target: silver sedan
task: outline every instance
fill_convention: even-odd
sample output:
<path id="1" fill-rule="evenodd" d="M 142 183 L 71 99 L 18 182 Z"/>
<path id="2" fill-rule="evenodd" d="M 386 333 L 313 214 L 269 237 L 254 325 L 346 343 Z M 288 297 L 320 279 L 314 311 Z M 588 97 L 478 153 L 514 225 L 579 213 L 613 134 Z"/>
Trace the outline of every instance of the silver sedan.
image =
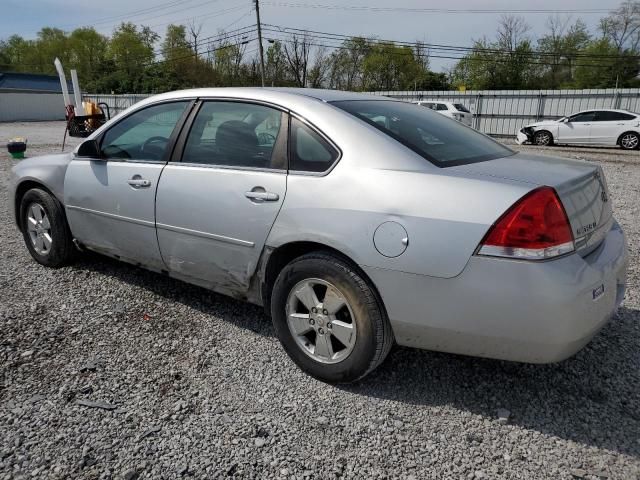
<path id="1" fill-rule="evenodd" d="M 537 363 L 560 361 L 584 347 L 623 301 L 627 260 L 626 238 L 614 218 L 603 171 L 594 164 L 520 154 L 467 127 L 420 106 L 376 96 L 318 90 L 228 88 L 181 91 L 154 96 L 134 106 L 107 123 L 71 153 L 23 160 L 13 170 L 12 192 L 16 223 L 34 260 L 48 267 L 66 266 L 80 250 L 94 251 L 265 307 L 286 352 L 306 372 L 327 382 L 349 382 L 363 377 L 383 361 L 393 344 L 485 357 Z"/>

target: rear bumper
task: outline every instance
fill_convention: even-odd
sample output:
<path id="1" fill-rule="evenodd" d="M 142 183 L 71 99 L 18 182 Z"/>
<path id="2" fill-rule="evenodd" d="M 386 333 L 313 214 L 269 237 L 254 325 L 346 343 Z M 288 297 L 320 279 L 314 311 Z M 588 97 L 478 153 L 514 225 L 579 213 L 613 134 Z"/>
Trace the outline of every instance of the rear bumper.
<path id="1" fill-rule="evenodd" d="M 468 355 L 534 363 L 548 363 L 562 360 L 572 355 L 585 346 L 615 312 L 624 296 L 628 258 L 625 235 L 615 222 L 601 245 L 586 257 L 574 254 L 546 262 L 531 262 L 474 256 L 459 276 L 448 279 L 409 274 L 388 270 L 363 267 L 377 286 L 385 304 L 397 342 L 401 345 Z"/>

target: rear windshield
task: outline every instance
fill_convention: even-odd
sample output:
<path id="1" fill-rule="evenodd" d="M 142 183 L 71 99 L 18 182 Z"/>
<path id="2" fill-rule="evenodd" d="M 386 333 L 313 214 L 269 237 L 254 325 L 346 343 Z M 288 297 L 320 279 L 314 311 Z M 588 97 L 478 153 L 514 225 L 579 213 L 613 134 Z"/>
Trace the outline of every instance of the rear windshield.
<path id="1" fill-rule="evenodd" d="M 470 112 L 464 105 L 457 103 L 455 104 L 453 104 L 456 109 L 461 112 L 463 112 L 470 113 Z"/>
<path id="2" fill-rule="evenodd" d="M 517 153 L 482 134 L 431 110 L 411 103 L 391 100 L 350 100 L 332 102 L 332 104 L 376 128 L 409 148 L 437 166 L 444 167 L 474 163 L 509 156 Z"/>

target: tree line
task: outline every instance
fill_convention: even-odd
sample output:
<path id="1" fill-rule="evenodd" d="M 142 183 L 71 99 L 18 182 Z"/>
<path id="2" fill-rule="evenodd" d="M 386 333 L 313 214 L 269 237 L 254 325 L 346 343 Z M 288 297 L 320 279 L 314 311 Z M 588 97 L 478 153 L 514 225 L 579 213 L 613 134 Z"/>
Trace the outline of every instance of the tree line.
<path id="1" fill-rule="evenodd" d="M 292 86 L 363 91 L 386 90 L 444 90 L 452 88 L 481 89 L 596 88 L 640 86 L 640 0 L 627 0 L 599 22 L 597 31 L 590 32 L 583 21 L 557 15 L 549 17 L 545 34 L 533 40 L 525 17 L 504 15 L 493 38 L 483 37 L 468 48 L 415 42 L 411 43 L 291 29 L 264 28 L 265 60 L 265 84 L 272 86 Z M 150 28 L 126 22 L 116 27 L 110 36 L 100 34 L 92 27 L 79 28 L 69 32 L 49 27 L 43 28 L 34 40 L 15 35 L 0 41 L 0 71 L 55 74 L 53 59 L 59 57 L 66 69 L 77 68 L 83 90 L 98 93 L 153 93 L 183 88 L 211 86 L 260 86 L 261 80 L 255 25 L 203 38 L 201 25 L 169 25 L 162 37 Z M 430 67 L 430 58 L 442 57 L 458 60 L 447 72 L 434 72 Z"/>

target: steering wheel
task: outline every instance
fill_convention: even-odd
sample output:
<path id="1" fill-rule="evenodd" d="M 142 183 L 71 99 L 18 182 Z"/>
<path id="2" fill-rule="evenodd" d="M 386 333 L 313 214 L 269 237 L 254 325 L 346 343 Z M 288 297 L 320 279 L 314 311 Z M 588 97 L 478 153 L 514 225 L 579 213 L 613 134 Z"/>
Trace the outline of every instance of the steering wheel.
<path id="1" fill-rule="evenodd" d="M 275 136 L 269 133 L 265 132 L 262 132 L 258 134 L 258 141 L 259 145 L 271 145 L 275 144 L 276 138 Z"/>
<path id="2" fill-rule="evenodd" d="M 164 154 L 165 148 L 169 141 L 169 139 L 165 137 L 159 136 L 153 136 L 146 140 L 142 146 L 141 152 L 155 155 L 158 159 Z M 158 143 L 162 143 L 162 145 L 157 145 Z"/>

